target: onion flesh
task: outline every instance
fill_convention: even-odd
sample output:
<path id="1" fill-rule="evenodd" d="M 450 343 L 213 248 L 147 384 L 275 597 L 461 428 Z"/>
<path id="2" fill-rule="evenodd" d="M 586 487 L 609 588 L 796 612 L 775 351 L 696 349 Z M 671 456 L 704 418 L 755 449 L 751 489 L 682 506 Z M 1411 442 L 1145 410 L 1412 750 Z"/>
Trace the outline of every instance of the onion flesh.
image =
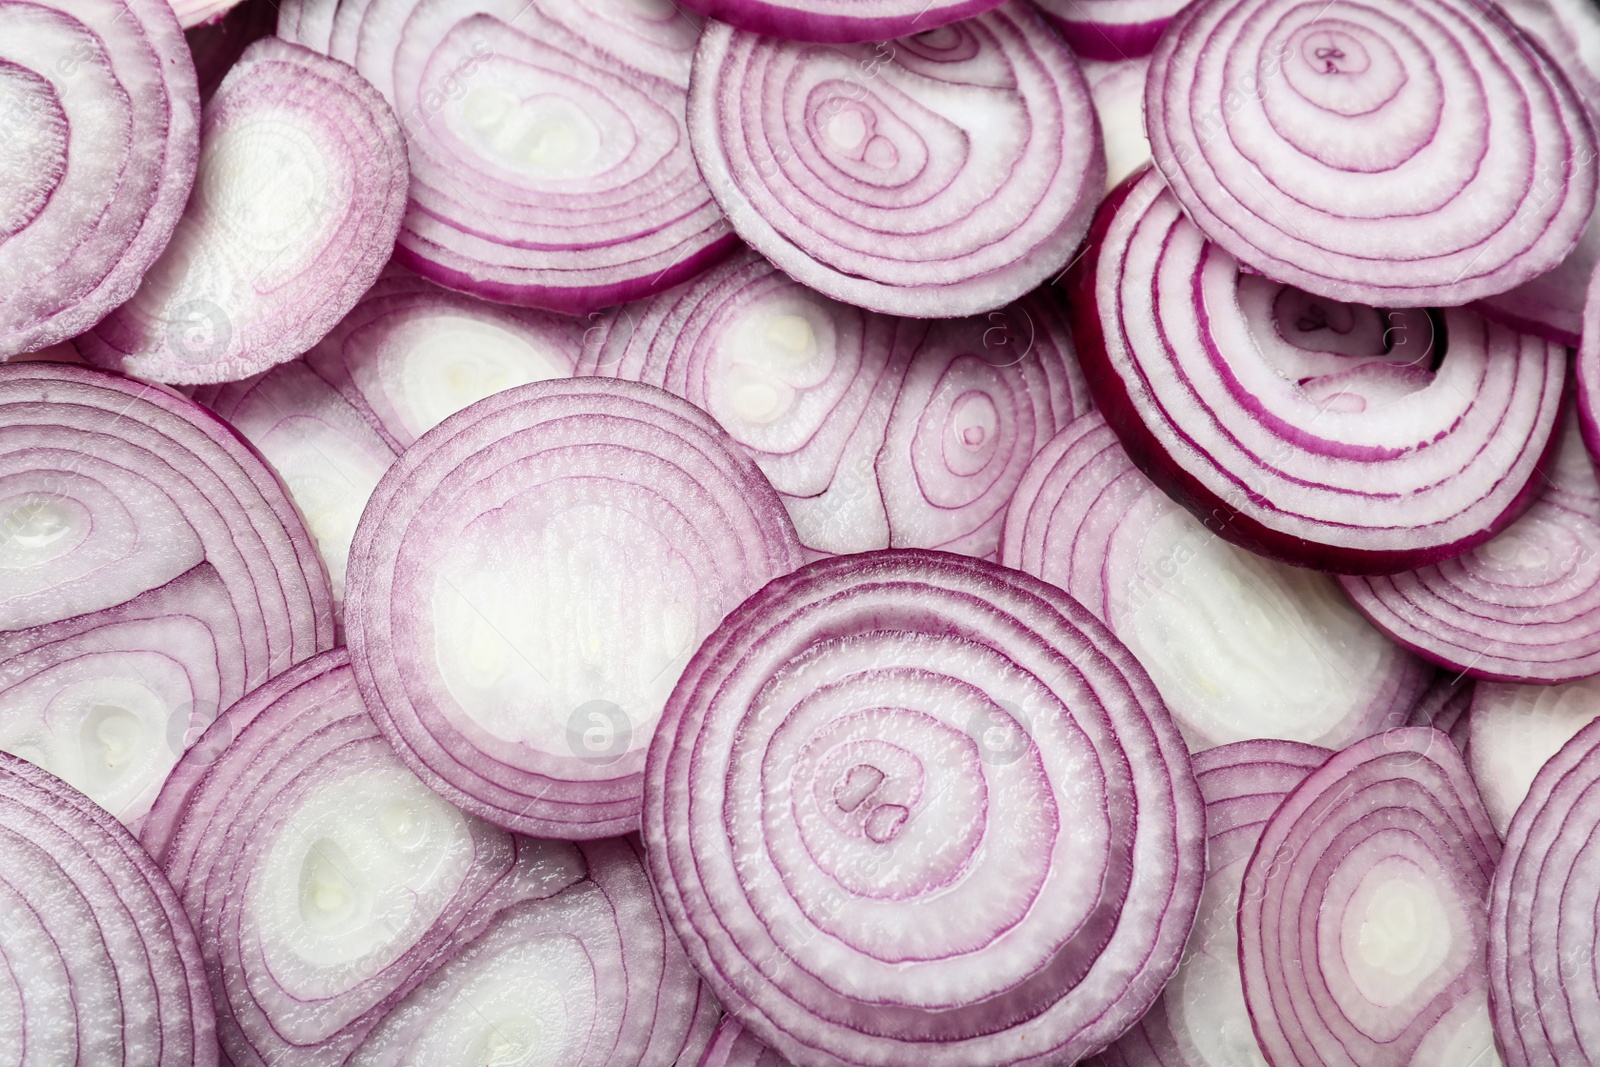
<path id="1" fill-rule="evenodd" d="M 1072 47 L 1074 52 L 1084 59 L 1105 62 L 1116 62 L 1141 58 L 1152 52 L 1169 22 L 1185 6 L 1182 0 L 1033 0 Z"/>
<path id="2" fill-rule="evenodd" d="M 1592 677 L 1558 685 L 1479 684 L 1471 705 L 1468 754 L 1470 767 L 1496 830 L 1503 838 L 1540 770 L 1572 737 L 1600 715 L 1600 678 Z"/>

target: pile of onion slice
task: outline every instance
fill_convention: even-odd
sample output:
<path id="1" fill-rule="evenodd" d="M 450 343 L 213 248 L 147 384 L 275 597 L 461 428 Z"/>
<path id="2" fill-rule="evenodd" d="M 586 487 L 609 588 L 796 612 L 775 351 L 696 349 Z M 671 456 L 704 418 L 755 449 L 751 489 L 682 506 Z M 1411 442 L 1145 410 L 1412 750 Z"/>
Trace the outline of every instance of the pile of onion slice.
<path id="1" fill-rule="evenodd" d="M 1600 715 L 1600 678 L 1592 677 L 1558 685 L 1533 685 L 1485 682 L 1476 687 L 1468 716 L 1468 761 L 1486 808 L 1497 831 L 1503 838 L 1541 768 L 1575 735 Z"/>
<path id="2" fill-rule="evenodd" d="M 1175 503 L 1134 467 L 1099 413 L 1090 411 L 1070 424 L 1035 458 L 1010 504 L 999 561 L 1056 585 L 1084 604 L 1122 640 L 1149 671 L 1193 752 L 1248 738 L 1274 737 L 1339 748 L 1389 727 L 1402 725 L 1432 677 L 1430 668 L 1389 641 L 1350 607 L 1334 579 L 1250 554 L 1223 540 Z"/>
<path id="3" fill-rule="evenodd" d="M 24 756 L 68 780 L 127 823 L 142 817 L 179 754 L 222 709 L 271 677 L 331 646 L 334 632 L 327 578 L 302 521 L 272 472 L 232 431 L 196 404 L 163 389 L 82 367 L 25 361 L 0 366 L 0 731 L 0 747 Z"/>
<path id="4" fill-rule="evenodd" d="M 996 552 L 1004 510 L 1034 453 L 1090 403 L 1059 300 L 1036 293 L 988 315 L 932 322 L 884 316 L 838 303 L 799 284 L 756 254 L 743 252 L 677 290 L 620 310 L 592 330 L 604 343 L 586 346 L 579 374 L 619 377 L 662 387 L 707 411 L 740 443 L 782 495 L 803 544 L 816 553 L 842 553 L 892 547 L 940 548 L 986 558 Z"/>
<path id="5" fill-rule="evenodd" d="M 192 197 L 172 240 L 132 299 L 77 342 L 89 362 L 148 379 L 189 384 L 237 380 L 294 358 L 327 334 L 377 278 L 394 247 L 408 186 L 404 140 L 394 114 L 374 89 L 348 66 L 276 37 L 261 39 L 247 48 L 206 106 L 199 171 Z"/>
<path id="6" fill-rule="evenodd" d="M 0 63 L 0 115 L 5 116 L 5 155 L 0 165 L 0 358 L 43 348 L 82 333 L 131 296 L 174 232 L 195 176 L 200 112 L 194 70 L 179 24 L 165 0 L 47 0 L 5 6 L 5 58 Z"/>
<path id="7" fill-rule="evenodd" d="M 832 43 L 876 42 L 922 33 L 997 7 L 1003 0 L 684 0 L 683 7 L 746 31 L 792 40 Z"/>
<path id="8" fill-rule="evenodd" d="M 1286 795 L 1334 754 L 1329 749 L 1285 741 L 1249 740 L 1213 748 L 1196 756 L 1192 765 L 1207 809 L 1207 874 L 1199 912 L 1179 969 L 1150 1013 L 1089 1065 L 1093 1067 L 1229 1067 L 1262 1062 L 1244 999 L 1238 951 L 1237 915 L 1244 872 L 1264 828 Z"/>
<path id="9" fill-rule="evenodd" d="M 637 383 L 576 379 L 528 384 L 478 402 L 421 437 L 384 476 L 361 518 L 349 559 L 345 624 L 362 695 L 402 757 L 433 789 L 475 814 L 516 831 L 590 840 L 637 828 L 645 750 L 677 675 L 701 641 L 742 599 L 800 563 L 800 547 L 780 500 L 756 467 L 706 414 L 666 392 Z"/>
<path id="10" fill-rule="evenodd" d="M 1204 813 L 1186 751 L 1149 678 L 1122 645 L 1080 605 L 1052 586 L 984 561 L 937 552 L 899 550 L 824 559 L 772 583 L 745 603 L 701 646 L 676 687 L 648 755 L 644 822 L 647 857 L 665 912 L 718 999 L 759 1039 L 798 1067 L 978 1067 L 1029 1062 L 1071 1063 L 1115 1038 L 1145 1012 L 1172 973 L 1195 915 L 1204 866 Z"/>
<path id="11" fill-rule="evenodd" d="M 766 37 L 710 22 L 700 37 L 690 95 L 689 124 L 695 156 L 715 198 L 741 238 L 798 281 L 836 299 L 870 310 L 906 316 L 955 317 L 998 309 L 1042 283 L 1065 266 L 1088 226 L 1106 175 L 1100 134 L 1086 84 L 1071 51 L 1030 6 L 1009 3 L 985 14 L 892 42 L 826 47 Z"/>
<path id="12" fill-rule="evenodd" d="M 1080 58 L 1108 62 L 1140 58 L 1151 54 L 1170 21 L 1185 5 L 1183 0 L 1033 0 L 1036 5 L 1059 31 Z"/>
<path id="13" fill-rule="evenodd" d="M 1249 273 L 1190 221 L 1158 172 L 1149 171 L 1127 183 L 1104 203 L 1090 238 L 1090 251 L 1071 271 L 1074 335 L 1093 396 L 1136 464 L 1212 529 L 1247 549 L 1303 566 L 1340 573 L 1386 573 L 1450 559 L 1491 538 L 1526 509 L 1537 487 L 1529 485 L 1557 421 L 1566 370 L 1565 348 L 1453 308 L 1438 315 L 1338 303 Z"/>
<path id="14" fill-rule="evenodd" d="M 1479 0 L 1401 0 L 1382 8 L 1346 0 L 1307 6 L 1292 0 L 1197 0 L 1176 17 L 1154 52 L 1146 95 L 1146 122 L 1155 160 L 1185 211 L 1214 242 L 1261 273 L 1332 299 L 1388 307 L 1460 304 L 1506 291 L 1554 268 L 1572 251 L 1596 207 L 1597 145 L 1590 115 L 1559 68 L 1493 5 Z"/>
<path id="15" fill-rule="evenodd" d="M 731 1015 L 724 1015 L 717 1028 L 712 1039 L 697 1067 L 791 1067 L 777 1053 L 762 1044 Z"/>
<path id="16" fill-rule="evenodd" d="M 1266 826 L 1243 877 L 1238 918 L 1239 952 L 1245 999 L 1262 1052 L 1269 1063 L 1322 1067 L 1452 1067 L 1492 1061 L 1495 1034 L 1490 1019 L 1485 958 L 1490 882 L 1502 850 L 1457 747 L 1435 729 L 1396 729 L 1348 747 L 1313 772 L 1286 798 Z"/>

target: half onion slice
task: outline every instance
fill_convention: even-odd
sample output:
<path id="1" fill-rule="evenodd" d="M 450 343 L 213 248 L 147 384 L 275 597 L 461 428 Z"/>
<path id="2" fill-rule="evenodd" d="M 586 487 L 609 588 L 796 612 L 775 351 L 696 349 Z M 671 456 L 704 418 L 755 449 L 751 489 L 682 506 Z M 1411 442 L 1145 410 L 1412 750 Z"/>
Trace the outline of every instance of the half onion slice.
<path id="1" fill-rule="evenodd" d="M 677 685 L 649 752 L 644 823 L 647 858 L 667 915 L 717 997 L 758 1039 L 798 1066 L 952 1067 L 1074 1062 L 1119 1035 L 1151 1005 L 1176 966 L 1197 905 L 1204 864 L 1204 811 L 1181 741 L 1150 680 L 1125 648 L 1074 600 L 1043 582 L 983 561 L 943 553 L 903 550 L 828 558 L 772 583 L 745 603 L 702 645 Z"/>
<path id="2" fill-rule="evenodd" d="M 1238 917 L 1239 951 L 1246 1003 L 1267 1062 L 1308 1067 L 1447 1067 L 1494 1062 L 1485 959 L 1490 883 L 1501 848 L 1459 752 L 1444 734 L 1428 728 L 1402 728 L 1362 741 L 1333 757 L 1291 793 L 1267 824 L 1243 877 Z"/>
<path id="3" fill-rule="evenodd" d="M 345 620 L 358 682 L 380 725 L 421 778 L 456 804 L 509 829 L 576 840 L 612 836 L 638 826 L 645 750 L 672 686 L 697 645 L 742 599 L 800 563 L 800 547 L 779 498 L 753 464 L 701 410 L 648 385 L 581 379 L 529 384 L 480 401 L 423 436 L 385 475 L 361 519 L 350 555 Z"/>
<path id="4" fill-rule="evenodd" d="M 1033 0 L 1081 58 L 1109 62 L 1136 59 L 1150 54 L 1170 21 L 1185 5 L 1184 0 Z"/>
<path id="5" fill-rule="evenodd" d="M 1098 125 L 1086 85 L 1072 53 L 1031 7 L 1013 2 L 965 21 L 890 42 L 824 47 L 764 37 L 717 23 L 707 24 L 696 53 L 689 107 L 689 129 L 696 159 L 714 196 L 740 237 L 800 282 L 842 302 L 894 315 L 954 318 L 998 309 L 1039 285 L 1065 265 L 1087 229 L 1104 182 L 1105 162 Z"/>
<path id="6" fill-rule="evenodd" d="M 1491 538 L 1530 505 L 1538 487 L 1530 484 L 1557 421 L 1567 361 L 1563 347 L 1495 325 L 1459 308 L 1435 314 L 1342 304 L 1249 273 L 1190 222 L 1156 171 L 1131 179 L 1102 206 L 1088 252 L 1070 273 L 1075 339 L 1095 399 L 1136 464 L 1205 524 L 1245 548 L 1299 565 L 1340 573 L 1389 573 L 1449 559 Z"/>

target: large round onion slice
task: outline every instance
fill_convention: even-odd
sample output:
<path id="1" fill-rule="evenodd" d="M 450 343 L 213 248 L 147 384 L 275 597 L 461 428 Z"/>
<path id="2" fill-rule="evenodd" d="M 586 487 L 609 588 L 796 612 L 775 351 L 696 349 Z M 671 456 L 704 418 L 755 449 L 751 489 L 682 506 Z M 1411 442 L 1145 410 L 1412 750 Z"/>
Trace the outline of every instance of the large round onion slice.
<path id="1" fill-rule="evenodd" d="M 229 381 L 250 376 L 302 353 L 329 332 L 375 280 L 391 254 L 404 206 L 408 179 L 404 143 L 396 117 L 376 91 L 349 66 L 272 36 L 250 45 L 206 106 L 201 159 L 193 196 L 171 243 L 132 299 L 77 342 L 81 352 L 93 363 L 153 380 L 190 384 Z"/>
<path id="2" fill-rule="evenodd" d="M 391 267 L 326 338 L 305 355 L 309 366 L 370 420 L 398 452 L 450 415 L 490 395 L 529 382 L 569 377 L 586 346 L 596 346 L 607 331 L 607 318 L 597 314 L 587 321 L 557 314 L 490 303 L 434 285 L 403 269 Z"/>
<path id="3" fill-rule="evenodd" d="M 984 557 L 995 553 L 1004 510 L 1033 454 L 1089 402 L 1063 311 L 1049 294 L 1031 295 L 989 315 L 933 322 L 888 317 L 838 303 L 799 284 L 753 252 L 736 255 L 689 284 L 644 304 L 625 306 L 592 330 L 604 343 L 586 346 L 580 372 L 643 381 L 675 393 L 711 413 L 745 450 L 782 495 L 803 544 L 815 552 L 838 553 L 893 547 L 941 548 Z"/>
<path id="4" fill-rule="evenodd" d="M 890 314 L 933 318 L 972 315 L 1005 306 L 1060 270 L 1080 242 L 1102 190 L 1106 162 L 1087 86 L 1070 51 L 1030 6 L 1013 2 L 977 17 L 893 42 L 825 47 L 760 36 L 716 23 L 707 24 L 696 53 L 688 116 L 695 155 L 713 194 L 740 237 L 802 283 L 843 302 Z"/>
<path id="5" fill-rule="evenodd" d="M 0 1058 L 25 1067 L 74 1064 L 90 1067 L 137 1064 L 153 1067 L 214 1067 L 218 1062 L 216 1025 L 194 932 L 165 877 L 129 833 L 105 811 L 59 779 L 18 758 L 0 752 L 0 1017 Z"/>
<path id="6" fill-rule="evenodd" d="M 1505 837 L 1514 816 L 1542 767 L 1576 734 L 1600 715 L 1600 677 L 1591 677 L 1559 685 L 1479 684 L 1472 700 L 1469 716 L 1468 761 L 1486 808 L 1498 832 Z"/>
<path id="7" fill-rule="evenodd" d="M 0 158 L 0 358 L 46 347 L 81 333 L 131 296 L 174 232 L 195 176 L 200 112 L 193 65 L 179 25 L 166 0 L 49 0 L 5 3 L 0 54 L 0 115 L 6 116 L 4 156 Z"/>
<path id="8" fill-rule="evenodd" d="M 1216 747 L 1196 756 L 1192 764 L 1205 803 L 1208 840 L 1206 880 L 1198 916 L 1179 968 L 1151 1012 L 1091 1063 L 1089 1067 L 1238 1067 L 1262 1062 L 1244 997 L 1239 967 L 1237 915 L 1244 872 L 1264 828 L 1286 795 L 1334 754 L 1328 749 L 1286 741 L 1252 740 Z"/>
<path id="9" fill-rule="evenodd" d="M 1396 641 L 1447 669 L 1490 680 L 1558 683 L 1600 673 L 1600 484 L 1574 418 L 1568 418 L 1552 461 L 1534 478 L 1541 496 L 1529 511 L 1498 535 L 1455 559 L 1389 576 L 1349 577 L 1340 580 L 1353 602 Z"/>
<path id="10" fill-rule="evenodd" d="M 611 836 L 637 827 L 646 747 L 678 674 L 698 644 L 740 600 L 800 563 L 800 548 L 780 500 L 756 467 L 704 412 L 650 385 L 582 379 L 534 383 L 497 394 L 448 419 L 413 445 L 385 475 L 361 519 L 350 555 L 345 623 L 361 690 L 386 733 L 423 780 L 462 807 L 513 830 L 574 839 Z"/>
<path id="11" fill-rule="evenodd" d="M 686 280 L 738 246 L 691 158 L 685 117 L 690 65 L 700 23 L 667 0 L 562 0 L 558 4 L 520 0 L 372 0 L 359 4 L 304 0 L 294 18 L 298 37 L 354 64 L 393 104 L 407 133 L 412 173 L 411 200 L 395 254 L 399 261 L 437 283 L 506 303 L 580 314 L 653 294 Z"/>
<path id="12" fill-rule="evenodd" d="M 1246 1003 L 1267 1062 L 1306 1067 L 1454 1067 L 1495 1062 L 1484 960 L 1490 884 L 1501 849 L 1459 752 L 1446 736 L 1429 728 L 1402 728 L 1358 743 L 1333 757 L 1291 793 L 1268 823 L 1245 872 L 1239 900 L 1239 953 Z"/>
<path id="13" fill-rule="evenodd" d="M 740 1024 L 734 1016 L 725 1015 L 718 1025 L 712 1040 L 697 1067 L 790 1067 L 780 1055 L 765 1046 Z"/>
<path id="14" fill-rule="evenodd" d="M 1190 222 L 1158 173 L 1150 170 L 1107 199 L 1091 235 L 1091 250 L 1071 272 L 1075 337 L 1093 395 L 1136 464 L 1211 528 L 1246 548 L 1296 564 L 1342 573 L 1386 573 L 1454 557 L 1495 535 L 1532 503 L 1531 481 L 1557 420 L 1567 361 L 1563 347 L 1492 324 L 1459 308 L 1435 315 L 1338 303 L 1240 270 L 1238 263 Z"/>
<path id="15" fill-rule="evenodd" d="M 1069 43 L 1076 54 L 1084 59 L 1111 62 L 1136 59 L 1150 54 L 1170 21 L 1185 5 L 1183 0 L 1033 0 Z"/>
<path id="16" fill-rule="evenodd" d="M 1094 411 L 1072 422 L 1035 458 L 1009 507 L 999 561 L 1056 585 L 1083 603 L 1125 643 L 1150 673 L 1192 751 L 1255 737 L 1281 738 L 1339 748 L 1386 728 L 1403 724 L 1434 672 L 1395 645 L 1351 608 L 1332 578 L 1262 558 L 1226 542 L 1172 500 L 1136 469 L 1101 416 Z"/>
<path id="17" fill-rule="evenodd" d="M 503 910 L 484 933 L 463 949 L 394 1011 L 349 1061 L 350 1067 L 408 1067 L 415 1064 L 533 1064 L 567 1067 L 687 1067 L 698 1062 L 716 1023 L 717 1010 L 657 909 L 636 837 L 578 845 L 588 877 L 548 900 L 532 901 Z"/>
<path id="18" fill-rule="evenodd" d="M 0 366 L 0 747 L 29 758 L 69 781 L 126 822 L 143 816 L 177 757 L 207 723 L 250 689 L 333 644 L 334 632 L 327 578 L 300 517 L 270 470 L 233 432 L 197 405 L 165 390 L 83 367 L 31 362 Z"/>
<path id="19" fill-rule="evenodd" d="M 700 648 L 675 689 L 649 752 L 644 820 L 647 857 L 667 914 L 717 997 L 757 1038 L 800 1067 L 1072 1063 L 1116 1037 L 1149 1007 L 1174 969 L 1195 914 L 1204 864 L 1203 809 L 1181 741 L 1145 671 L 1084 608 L 1052 586 L 984 561 L 918 549 L 828 558 L 772 583 L 740 607 Z"/>
<path id="20" fill-rule="evenodd" d="M 1600 816 L 1600 725 L 1592 721 L 1567 742 L 1538 774 L 1510 826 L 1503 858 L 1495 874 L 1489 926 L 1488 965 L 1496 1035 L 1505 1067 L 1588 1067 L 1600 1049 L 1600 988 L 1595 966 L 1595 947 L 1600 938 L 1592 886 L 1596 876 L 1595 844 Z"/>
<path id="21" fill-rule="evenodd" d="M 785 39 L 832 43 L 876 42 L 925 32 L 998 6 L 1001 0 L 684 0 L 683 6 L 741 29 Z"/>
<path id="22" fill-rule="evenodd" d="M 1380 306 L 1457 305 L 1508 290 L 1556 267 L 1573 249 L 1596 207 L 1597 145 L 1590 117 L 1560 69 L 1493 5 L 1475 0 L 1402 0 L 1383 7 L 1347 0 L 1318 5 L 1291 0 L 1199 0 L 1176 17 L 1153 54 L 1146 98 L 1147 125 L 1155 160 L 1182 206 L 1208 237 L 1256 271 L 1332 299 Z"/>

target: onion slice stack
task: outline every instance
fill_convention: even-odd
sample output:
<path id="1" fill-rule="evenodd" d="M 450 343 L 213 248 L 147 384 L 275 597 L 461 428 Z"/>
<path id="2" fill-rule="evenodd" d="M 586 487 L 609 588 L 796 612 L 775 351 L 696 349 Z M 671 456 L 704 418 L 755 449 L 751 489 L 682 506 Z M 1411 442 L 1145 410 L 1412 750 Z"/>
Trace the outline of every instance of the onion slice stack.
<path id="1" fill-rule="evenodd" d="M 1473 698 L 1469 715 L 1468 762 L 1496 831 L 1504 837 L 1541 768 L 1575 735 L 1600 715 L 1600 677 L 1590 677 L 1559 685 L 1479 684 Z"/>
<path id="2" fill-rule="evenodd" d="M 346 629 L 362 694 L 401 756 L 430 786 L 469 811 L 514 830 L 575 840 L 612 836 L 637 827 L 645 750 L 672 685 L 698 643 L 742 599 L 800 563 L 800 547 L 779 499 L 754 465 L 703 411 L 646 385 L 579 379 L 529 384 L 480 401 L 423 436 L 385 475 L 362 517 L 350 555 L 346 601 Z"/>
<path id="3" fill-rule="evenodd" d="M 1199 914 L 1179 969 L 1152 1010 L 1088 1067 L 1229 1067 L 1262 1062 L 1244 999 L 1239 967 L 1237 919 L 1243 875 L 1264 828 L 1286 795 L 1334 754 L 1328 749 L 1286 741 L 1252 740 L 1216 747 L 1196 756 L 1192 765 L 1205 803 L 1208 840 L 1206 880 Z"/>
<path id="4" fill-rule="evenodd" d="M 1244 548 L 1300 565 L 1340 573 L 1385 573 L 1414 568 L 1458 555 L 1497 534 L 1533 501 L 1533 477 L 1557 420 L 1566 367 L 1565 349 L 1454 308 L 1435 314 L 1343 304 L 1250 274 L 1189 221 L 1157 172 L 1150 171 L 1124 185 L 1100 210 L 1088 253 L 1071 272 L 1075 339 L 1095 399 L 1136 464 L 1205 523 Z"/>
<path id="5" fill-rule="evenodd" d="M 645 303 L 623 307 L 590 332 L 604 342 L 586 346 L 579 373 L 642 381 L 671 391 L 712 414 L 755 461 L 782 496 L 804 545 L 815 552 L 838 553 L 893 547 L 939 548 L 984 557 L 996 552 L 1003 512 L 1033 454 L 1090 403 L 1060 301 L 1041 292 L 984 316 L 932 322 L 884 316 L 838 303 L 797 283 L 755 253 L 738 254 L 687 285 Z"/>
<path id="6" fill-rule="evenodd" d="M 0 1011 L 0 1055 L 16 1064 L 140 1064 L 152 1067 L 214 1067 L 218 1062 L 215 1018 L 194 933 L 165 877 L 128 832 L 105 811 L 59 779 L 18 758 L 0 752 Z"/>
<path id="7" fill-rule="evenodd" d="M 0 113 L 6 116 L 4 167 L 0 172 L 0 358 L 40 349 L 82 333 L 132 295 L 171 237 L 195 177 L 200 113 L 193 65 L 179 25 L 166 0 L 60 0 L 7 5 L 5 40 L 0 49 Z"/>
<path id="8" fill-rule="evenodd" d="M 678 683 L 649 751 L 644 822 L 647 858 L 666 913 L 717 997 L 756 1037 L 798 1067 L 945 1067 L 1074 1062 L 1119 1035 L 1149 1007 L 1174 969 L 1195 915 L 1204 865 L 1204 812 L 1181 741 L 1147 676 L 1128 652 L 1076 602 L 1051 586 L 984 561 L 918 549 L 827 558 L 766 586 L 705 641 Z"/>
<path id="9" fill-rule="evenodd" d="M 73 783 L 127 823 L 143 816 L 177 758 L 219 711 L 268 679 L 332 645 L 334 632 L 328 581 L 300 517 L 270 470 L 233 432 L 196 404 L 162 389 L 83 367 L 30 362 L 0 366 L 0 731 L 0 747 L 27 757 Z"/>
<path id="10" fill-rule="evenodd" d="M 1322 1067 L 1450 1067 L 1494 1061 L 1485 959 L 1490 884 L 1501 849 L 1459 752 L 1446 736 L 1430 728 L 1402 728 L 1362 741 L 1333 757 L 1292 792 L 1268 822 L 1243 877 L 1238 918 L 1239 952 L 1246 1003 L 1267 1062 Z"/>
<path id="11" fill-rule="evenodd" d="M 1185 5 L 1183 0 L 1033 0 L 1067 41 L 1077 55 L 1083 59 L 1110 62 L 1135 59 L 1149 55 L 1169 23 Z"/>
<path id="12" fill-rule="evenodd" d="M 302 353 L 331 330 L 377 277 L 391 254 L 405 203 L 408 178 L 402 133 L 389 107 L 370 85 L 346 65 L 274 37 L 257 41 L 245 51 L 206 106 L 199 174 L 190 203 L 171 243 L 145 279 L 138 293 L 78 343 L 89 362 L 153 380 L 190 384 L 229 381 L 250 376 Z"/>
<path id="13" fill-rule="evenodd" d="M 831 43 L 876 42 L 925 32 L 998 6 L 1001 0 L 684 0 L 683 6 L 743 30 L 786 39 Z"/>
<path id="14" fill-rule="evenodd" d="M 1029 5 L 1012 3 L 958 23 L 890 42 L 823 47 L 765 37 L 716 23 L 707 24 L 696 53 L 688 115 L 695 156 L 715 197 L 740 237 L 797 280 L 840 301 L 888 314 L 952 318 L 998 309 L 1042 283 L 1066 264 L 1087 228 L 1106 176 L 1101 138 L 1086 84 L 1071 52 Z"/>
<path id="15" fill-rule="evenodd" d="M 1009 507 L 999 561 L 1058 586 L 1084 604 L 1124 642 L 1149 671 L 1193 752 L 1248 738 L 1273 737 L 1339 748 L 1404 721 L 1433 675 L 1426 665 L 1397 647 L 1353 610 L 1331 578 L 1253 555 L 1225 541 L 1169 498 L 1134 467 L 1101 416 L 1093 411 L 1075 420 L 1036 456 Z"/>
<path id="16" fill-rule="evenodd" d="M 1490 917 L 1488 962 L 1496 1033 L 1505 1067 L 1582 1067 L 1593 1062 L 1600 1043 L 1600 983 L 1596 980 L 1594 947 L 1600 940 L 1592 890 L 1595 868 L 1594 843 L 1600 818 L 1597 785 L 1600 780 L 1600 726 L 1592 722 L 1570 739 L 1539 773 L 1509 828 L 1503 859 L 1495 875 Z"/>
<path id="17" fill-rule="evenodd" d="M 1152 57 L 1145 112 L 1155 160 L 1185 210 L 1212 241 L 1265 275 L 1335 300 L 1389 307 L 1457 305 L 1505 291 L 1555 268 L 1573 249 L 1596 207 L 1597 147 L 1591 118 L 1560 69 L 1492 4 L 1477 0 L 1403 0 L 1383 8 L 1346 0 L 1311 6 L 1294 0 L 1198 0 L 1174 19 Z"/>
<path id="18" fill-rule="evenodd" d="M 724 1015 L 717 1028 L 712 1039 L 697 1067 L 790 1067 L 782 1057 L 762 1044 L 731 1015 Z"/>

